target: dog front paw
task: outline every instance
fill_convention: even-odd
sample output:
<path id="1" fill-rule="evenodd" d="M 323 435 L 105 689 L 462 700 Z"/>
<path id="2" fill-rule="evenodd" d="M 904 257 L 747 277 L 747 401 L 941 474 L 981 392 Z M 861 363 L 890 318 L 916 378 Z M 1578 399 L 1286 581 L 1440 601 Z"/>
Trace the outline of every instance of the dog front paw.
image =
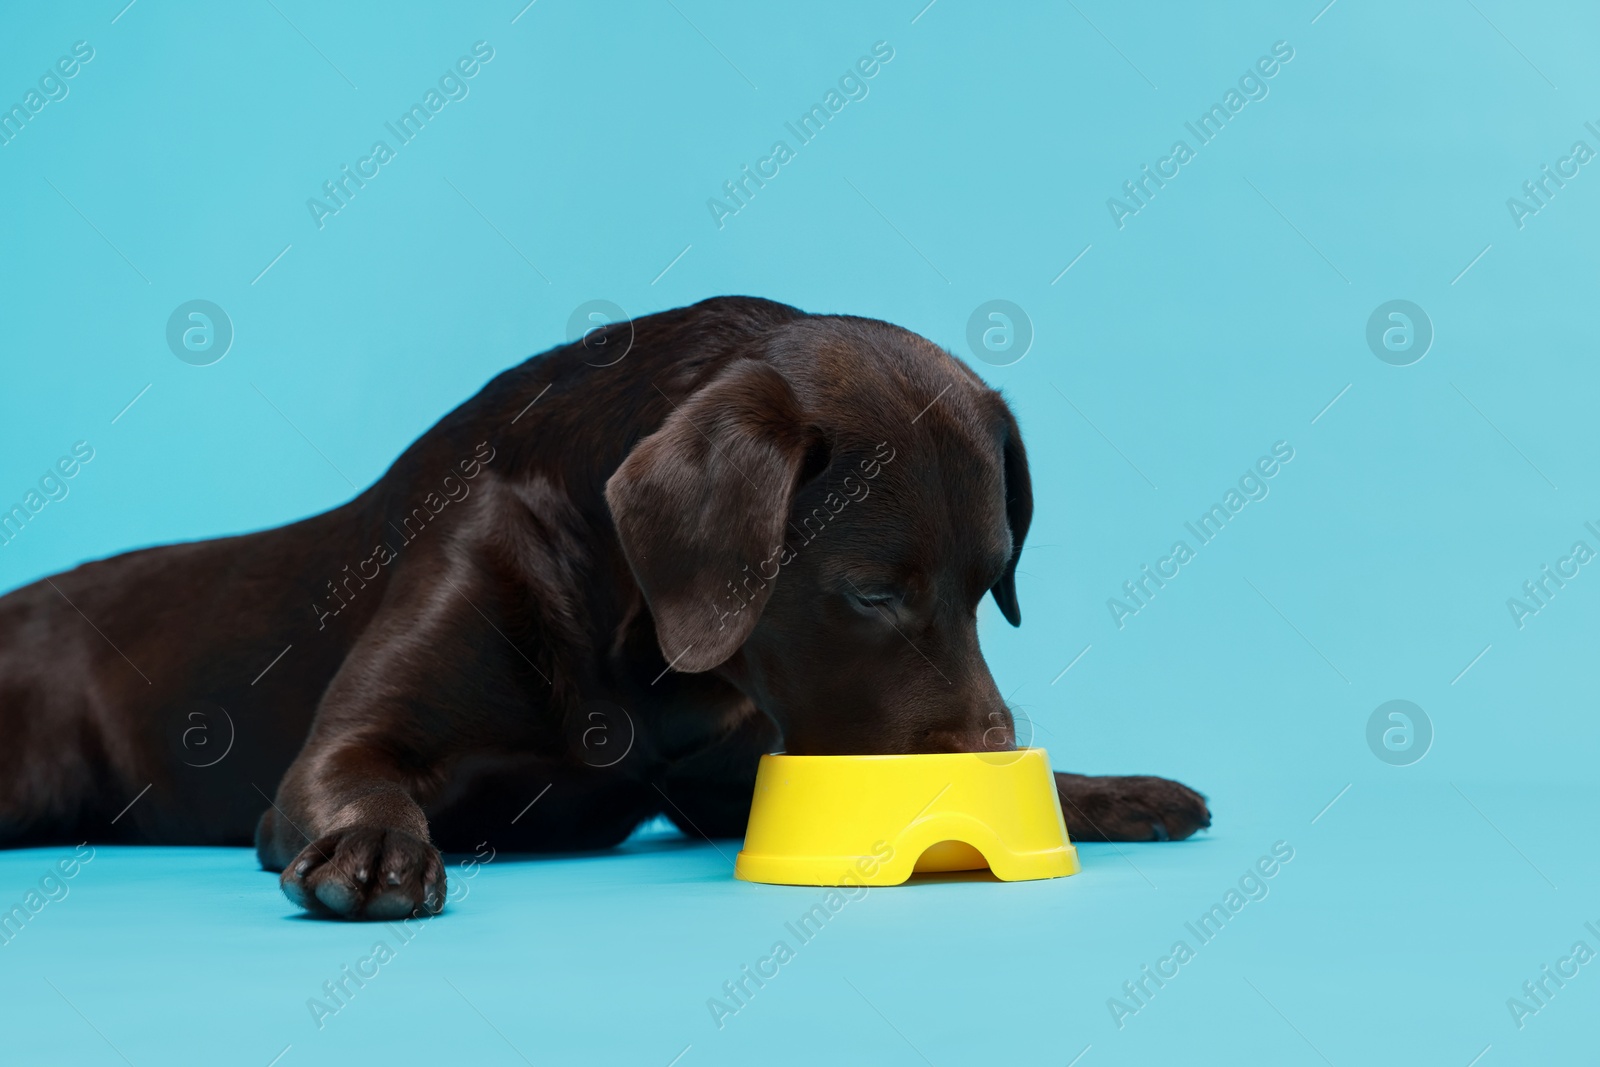
<path id="1" fill-rule="evenodd" d="M 358 920 L 391 920 L 417 915 L 436 915 L 444 906 L 446 882 L 441 854 L 431 843 L 403 831 L 369 826 L 354 826 L 329 833 L 308 844 L 281 873 L 280 886 L 290 901 L 316 915 Z"/>
<path id="2" fill-rule="evenodd" d="M 1212 824 L 1205 797 L 1179 782 L 1152 776 L 1088 776 L 1056 772 L 1055 776 L 1063 814 L 1072 839 L 1086 841 L 1152 841 L 1181 840 Z"/>

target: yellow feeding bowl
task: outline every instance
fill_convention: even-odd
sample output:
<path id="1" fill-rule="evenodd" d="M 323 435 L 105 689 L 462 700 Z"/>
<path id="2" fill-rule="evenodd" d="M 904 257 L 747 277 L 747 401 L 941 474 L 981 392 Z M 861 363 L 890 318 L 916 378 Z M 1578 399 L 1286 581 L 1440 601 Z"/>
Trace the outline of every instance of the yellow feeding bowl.
<path id="1" fill-rule="evenodd" d="M 1047 753 L 1041 748 L 1014 751 L 873 756 L 762 756 L 744 847 L 736 860 L 735 877 L 752 882 L 825 886 L 848 885 L 886 886 L 903 883 L 914 873 L 987 869 L 1005 881 L 1053 878 L 1077 873 L 1080 867 L 1064 823 Z"/>

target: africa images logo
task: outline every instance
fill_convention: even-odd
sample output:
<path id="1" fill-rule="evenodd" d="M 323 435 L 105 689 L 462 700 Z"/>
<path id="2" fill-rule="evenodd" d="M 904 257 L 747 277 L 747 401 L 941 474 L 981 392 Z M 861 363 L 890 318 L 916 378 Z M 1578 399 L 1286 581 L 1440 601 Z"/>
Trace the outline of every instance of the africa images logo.
<path id="1" fill-rule="evenodd" d="M 1238 78 L 1237 88 L 1228 87 L 1220 102 L 1214 103 L 1194 121 L 1183 124 L 1196 143 L 1192 146 L 1184 139 L 1175 140 L 1167 154 L 1156 161 L 1154 169 L 1148 164 L 1142 165 L 1140 175 L 1124 183 L 1122 190 L 1125 199 L 1110 197 L 1105 201 L 1111 220 L 1119 231 L 1125 228 L 1127 218 L 1137 215 L 1169 181 L 1178 177 L 1183 167 L 1196 158 L 1199 148 L 1209 144 L 1220 135 L 1233 117 L 1241 113 L 1249 102 L 1264 101 L 1270 93 L 1268 81 L 1277 75 L 1294 57 L 1295 51 L 1286 40 L 1273 43 L 1270 56 L 1263 55 Z"/>
<path id="2" fill-rule="evenodd" d="M 495 57 L 494 49 L 485 40 L 473 44 L 471 56 L 463 55 L 439 77 L 436 88 L 430 85 L 419 102 L 415 102 L 395 120 L 384 125 L 396 142 L 393 147 L 385 140 L 375 140 L 368 154 L 357 160 L 353 171 L 349 164 L 342 165 L 337 178 L 325 182 L 322 188 L 324 198 L 312 197 L 305 202 L 312 219 L 319 231 L 325 228 L 327 218 L 339 214 L 368 182 L 378 176 L 382 168 L 397 157 L 398 151 L 422 132 L 430 120 L 441 112 L 450 101 L 465 101 L 470 92 L 469 82 Z"/>
<path id="3" fill-rule="evenodd" d="M 1200 548 L 1210 544 L 1249 503 L 1266 499 L 1270 493 L 1269 480 L 1278 474 L 1295 456 L 1294 448 L 1285 440 L 1278 440 L 1272 447 L 1270 455 L 1263 455 L 1240 476 L 1236 487 L 1229 487 L 1219 500 L 1194 520 L 1184 524 L 1185 530 L 1195 538 L 1192 547 L 1186 537 L 1175 541 L 1168 553 L 1152 564 L 1142 564 L 1139 576 L 1124 582 L 1122 591 L 1126 599 L 1114 596 L 1107 599 L 1106 605 L 1112 621 L 1118 630 L 1124 629 L 1128 618 L 1135 616 L 1150 605 L 1158 592 L 1182 573 L 1182 568 L 1196 558 Z"/>
<path id="4" fill-rule="evenodd" d="M 754 167 L 744 163 L 737 178 L 723 182 L 723 196 L 707 198 L 707 207 L 718 230 L 724 229 L 726 219 L 740 213 L 766 184 L 780 174 L 782 168 L 797 158 L 799 148 L 809 144 L 821 133 L 831 119 L 841 113 L 850 102 L 865 100 L 870 92 L 869 82 L 895 57 L 894 47 L 881 39 L 872 45 L 871 54 L 862 56 L 838 78 L 836 88 L 829 87 L 819 103 L 815 103 L 795 120 L 784 124 L 796 142 L 792 148 L 787 140 L 775 140 L 766 156 L 758 159 Z"/>
<path id="5" fill-rule="evenodd" d="M 877 444 L 872 457 L 859 461 L 858 468 L 862 476 L 859 480 L 852 474 L 845 475 L 838 490 L 830 489 L 824 498 L 796 523 L 791 520 L 788 532 L 797 535 L 793 541 L 787 539 L 773 548 L 771 554 L 757 564 L 754 573 L 749 563 L 744 565 L 739 585 L 729 579 L 725 592 L 710 600 L 710 608 L 718 623 L 718 631 L 725 629 L 730 618 L 739 614 L 779 575 L 781 569 L 798 557 L 800 550 L 822 534 L 829 522 L 853 502 L 863 501 L 870 495 L 871 487 L 864 483 L 878 477 L 884 467 L 896 459 L 897 451 L 887 441 Z"/>
<path id="6" fill-rule="evenodd" d="M 389 521 L 388 527 L 396 536 L 391 540 L 386 533 L 367 558 L 360 560 L 353 571 L 348 564 L 342 568 L 342 579 L 337 584 L 331 579 L 326 582 L 329 595 L 322 604 L 313 599 L 312 609 L 317 618 L 319 630 L 325 629 L 329 618 L 338 616 L 366 587 L 368 582 L 377 581 L 383 569 L 399 557 L 401 550 L 417 539 L 431 522 L 451 504 L 464 502 L 471 493 L 471 483 L 495 457 L 497 451 L 485 441 L 477 446 L 474 458 L 460 461 L 441 481 L 439 489 L 430 491 L 407 513 Z"/>
<path id="7" fill-rule="evenodd" d="M 81 40 L 73 44 L 70 55 L 63 55 L 37 79 L 37 89 L 29 87 L 19 102 L 6 109 L 0 104 L 0 147 L 8 146 L 50 103 L 64 101 L 70 93 L 69 80 L 77 76 L 85 65 L 95 58 L 95 50 L 87 41 Z"/>

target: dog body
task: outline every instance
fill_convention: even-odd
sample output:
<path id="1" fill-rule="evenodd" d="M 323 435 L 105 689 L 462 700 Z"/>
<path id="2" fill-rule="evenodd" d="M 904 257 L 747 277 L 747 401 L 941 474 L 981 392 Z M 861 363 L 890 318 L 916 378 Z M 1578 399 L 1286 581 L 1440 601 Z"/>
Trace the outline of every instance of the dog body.
<path id="1" fill-rule="evenodd" d="M 0 845 L 84 841 L 255 845 L 292 900 L 317 913 L 380 919 L 440 908 L 446 883 L 438 849 L 565 850 L 610 847 L 657 813 L 697 836 L 741 836 L 760 754 L 782 748 L 801 754 L 982 750 L 1013 746 L 1013 721 L 978 651 L 975 609 L 989 592 L 1013 625 L 1020 621 L 1013 576 L 1033 507 L 1020 431 L 999 395 L 931 342 L 876 320 L 814 316 L 762 299 L 722 298 L 606 328 L 507 371 L 425 433 L 374 485 L 340 508 L 276 530 L 131 552 L 43 580 L 0 600 Z M 1057 777 L 1069 826 L 1079 839 L 1185 837 L 1210 820 L 1200 795 L 1165 779 Z"/>

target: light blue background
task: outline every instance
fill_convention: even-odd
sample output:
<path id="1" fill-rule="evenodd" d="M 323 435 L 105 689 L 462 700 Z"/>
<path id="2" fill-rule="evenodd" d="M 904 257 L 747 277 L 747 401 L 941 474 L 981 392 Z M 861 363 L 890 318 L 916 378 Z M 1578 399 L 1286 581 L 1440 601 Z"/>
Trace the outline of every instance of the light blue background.
<path id="1" fill-rule="evenodd" d="M 10 105 L 78 39 L 96 56 L 0 155 L 6 222 L 0 269 L 0 502 L 10 504 L 79 439 L 97 455 L 0 555 L 0 588 L 135 546 L 263 528 L 334 506 L 374 479 L 415 435 L 500 370 L 562 340 L 574 307 L 604 297 L 639 315 L 727 292 L 888 319 L 951 347 L 1012 398 L 1032 455 L 1038 511 L 1019 586 L 1026 624 L 1015 632 L 986 604 L 983 641 L 996 675 L 1063 769 L 1170 774 L 1209 794 L 1216 826 L 1183 845 L 1084 846 L 1082 875 L 1049 883 L 950 882 L 874 892 L 845 910 L 720 1032 L 704 1002 L 766 950 L 816 893 L 735 883 L 719 851 L 656 829 L 611 857 L 496 862 L 320 1031 L 304 1003 L 378 936 L 373 928 L 299 921 L 248 851 L 103 849 L 0 955 L 7 1061 L 316 1064 L 376 1056 L 399 1062 L 772 1063 L 1187 1062 L 1507 1064 L 1594 1052 L 1600 967 L 1591 963 L 1519 1031 L 1505 1003 L 1597 923 L 1595 653 L 1600 581 L 1588 566 L 1520 630 L 1505 603 L 1600 520 L 1593 414 L 1600 174 L 1591 163 L 1519 231 L 1505 202 L 1600 120 L 1593 9 L 1487 0 L 1169 6 L 909 3 L 778 8 L 677 0 L 605 8 L 556 0 L 398 9 L 279 0 L 217 5 L 114 1 L 16 10 L 0 36 L 0 101 Z M 469 89 L 319 231 L 304 204 L 480 39 L 496 49 Z M 1120 631 L 1105 604 L 1280 439 L 1296 456 L 1211 545 Z M 1297 851 L 1269 887 L 1119 1031 L 1106 1005 L 1279 839 Z M 1281 39 L 1295 58 L 1120 231 L 1105 203 Z M 895 58 L 720 231 L 705 204 L 880 39 Z M 180 363 L 163 341 L 171 310 L 198 297 L 225 307 L 237 333 L 228 356 L 209 368 Z M 1437 334 L 1429 354 L 1407 368 L 1380 362 L 1363 339 L 1372 309 L 1396 297 L 1425 307 Z M 965 347 L 968 315 L 994 297 L 1025 308 L 1037 339 L 1014 366 L 980 364 Z M 1367 716 L 1390 698 L 1417 702 L 1437 733 L 1422 762 L 1393 768 L 1367 749 Z M 0 903 L 9 908 L 65 849 L 0 854 Z"/>

